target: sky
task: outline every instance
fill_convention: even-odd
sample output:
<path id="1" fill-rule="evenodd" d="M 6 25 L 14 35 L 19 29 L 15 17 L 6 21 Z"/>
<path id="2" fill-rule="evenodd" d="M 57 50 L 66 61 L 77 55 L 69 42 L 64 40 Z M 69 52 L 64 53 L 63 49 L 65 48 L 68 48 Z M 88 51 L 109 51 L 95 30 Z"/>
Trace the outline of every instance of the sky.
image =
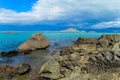
<path id="1" fill-rule="evenodd" d="M 89 30 L 104 31 L 108 32 L 106 31 L 120 32 L 120 0 L 0 0 L 0 30 L 4 31 L 7 30 L 48 30 L 60 30 L 70 28 L 75 28 L 81 30 Z"/>

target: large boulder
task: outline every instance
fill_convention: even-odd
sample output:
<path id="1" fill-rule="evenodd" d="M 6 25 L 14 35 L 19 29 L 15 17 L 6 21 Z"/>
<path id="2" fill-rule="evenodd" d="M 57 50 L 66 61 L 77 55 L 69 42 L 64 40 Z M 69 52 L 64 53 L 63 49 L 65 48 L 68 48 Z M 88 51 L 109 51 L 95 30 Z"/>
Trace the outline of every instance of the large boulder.
<path id="1" fill-rule="evenodd" d="M 43 65 L 41 68 L 40 73 L 39 71 L 40 77 L 51 79 L 56 79 L 60 78 L 60 64 L 56 61 L 53 59 L 51 59 L 44 64 Z"/>
<path id="2" fill-rule="evenodd" d="M 38 49 L 43 49 L 47 48 L 50 44 L 49 40 L 43 35 L 39 33 L 34 35 L 24 43 L 21 45 L 20 45 L 18 49 L 19 49 L 19 51 L 33 50 Z"/>
<path id="3" fill-rule="evenodd" d="M 102 35 L 98 40 L 98 47 L 102 48 L 103 49 L 111 49 L 117 44 L 115 43 L 119 43 L 120 41 L 120 35 L 119 34 L 115 34 L 109 35 L 111 34 L 107 35 Z"/>

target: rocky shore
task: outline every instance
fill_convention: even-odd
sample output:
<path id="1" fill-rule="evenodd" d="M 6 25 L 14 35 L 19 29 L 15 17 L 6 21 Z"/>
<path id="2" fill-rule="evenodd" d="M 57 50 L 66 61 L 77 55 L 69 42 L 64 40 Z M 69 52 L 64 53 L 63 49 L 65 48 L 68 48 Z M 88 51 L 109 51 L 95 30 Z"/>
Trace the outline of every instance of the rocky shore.
<path id="1" fill-rule="evenodd" d="M 8 65 L 1 65 L 0 68 L 0 80 L 43 80 L 120 80 L 120 39 L 120 35 L 116 34 L 112 34 L 114 35 L 103 35 L 99 38 L 97 39 L 80 37 L 79 39 L 74 42 L 72 46 L 67 46 L 61 49 L 59 52 L 57 51 L 50 51 L 51 57 L 51 59 L 50 59 L 43 64 L 36 72 L 36 76 L 32 75 L 32 66 L 28 64 L 24 63 L 20 64 L 20 66 L 16 67 L 15 67 Z M 34 51 L 42 49 L 46 49 L 50 44 L 49 40 L 46 38 L 41 34 L 35 34 L 18 48 L 18 51 L 1 52 L 1 56 L 6 57 L 10 57 L 15 56 L 21 54 L 26 55 L 24 54 L 30 55 L 31 51 L 35 50 Z M 53 57 L 55 56 L 57 52 L 60 54 L 59 55 L 58 57 Z"/>

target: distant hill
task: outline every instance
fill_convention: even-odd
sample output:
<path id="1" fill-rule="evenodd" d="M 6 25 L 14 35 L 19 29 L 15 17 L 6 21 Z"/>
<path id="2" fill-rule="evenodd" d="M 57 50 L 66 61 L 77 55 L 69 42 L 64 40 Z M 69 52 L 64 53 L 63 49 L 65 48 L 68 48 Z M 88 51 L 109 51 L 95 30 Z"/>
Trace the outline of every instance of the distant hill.
<path id="1" fill-rule="evenodd" d="M 17 34 L 17 32 L 15 31 L 6 31 L 3 33 L 8 34 Z"/>
<path id="2" fill-rule="evenodd" d="M 73 28 L 69 28 L 65 30 L 61 30 L 60 32 L 81 32 L 78 30 Z"/>

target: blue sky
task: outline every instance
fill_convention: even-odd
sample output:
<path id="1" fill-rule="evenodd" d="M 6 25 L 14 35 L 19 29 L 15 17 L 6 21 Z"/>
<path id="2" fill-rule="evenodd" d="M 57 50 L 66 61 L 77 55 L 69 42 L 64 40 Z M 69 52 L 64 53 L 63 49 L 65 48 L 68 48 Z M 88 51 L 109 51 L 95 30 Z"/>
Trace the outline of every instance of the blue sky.
<path id="1" fill-rule="evenodd" d="M 109 30 L 111 29 L 117 31 L 117 30 L 120 31 L 120 0 L 0 0 L 0 30 L 60 30 L 68 28 L 76 28 L 82 30 L 86 29 L 89 30 Z"/>

